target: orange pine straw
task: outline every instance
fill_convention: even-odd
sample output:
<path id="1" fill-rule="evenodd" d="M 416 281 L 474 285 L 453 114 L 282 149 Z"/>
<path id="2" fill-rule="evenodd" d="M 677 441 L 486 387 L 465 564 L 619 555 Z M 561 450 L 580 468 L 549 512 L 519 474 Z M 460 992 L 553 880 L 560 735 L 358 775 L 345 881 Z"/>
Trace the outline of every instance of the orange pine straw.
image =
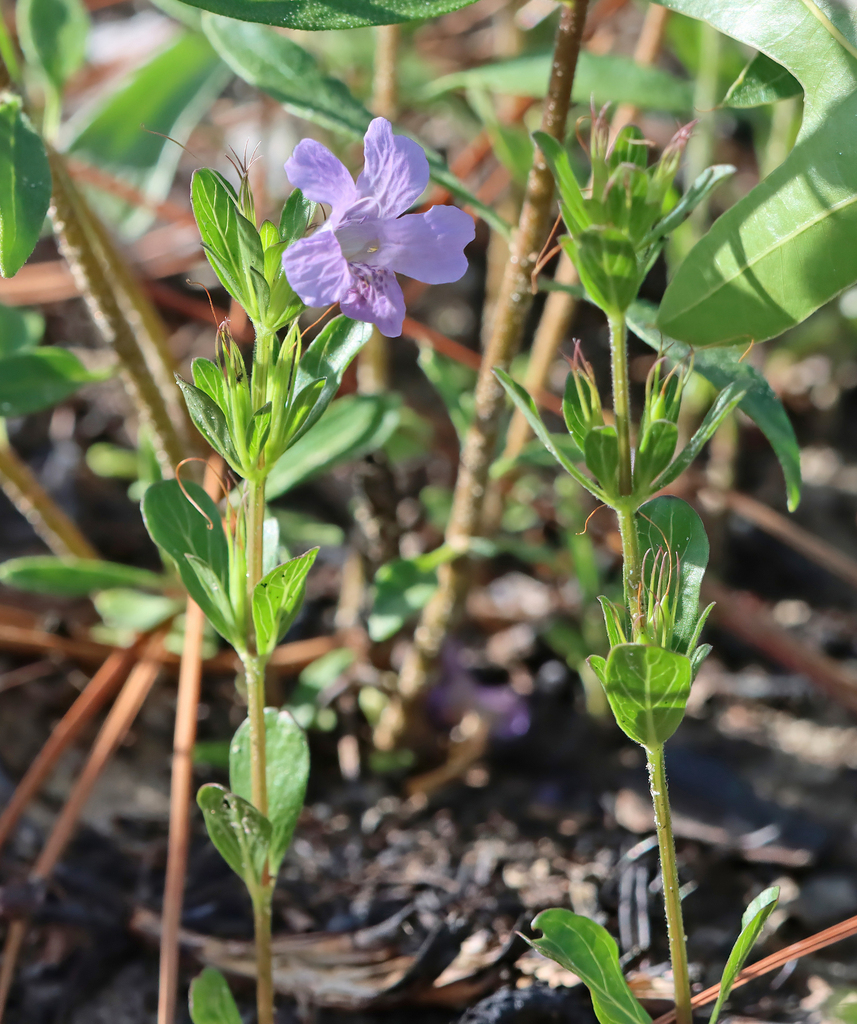
<path id="1" fill-rule="evenodd" d="M 50 774 L 63 751 L 76 739 L 85 725 L 100 709 L 119 686 L 139 653 L 145 637 L 139 637 L 130 647 L 114 649 L 90 680 L 52 732 L 50 736 L 19 782 L 11 799 L 0 815 L 0 850 L 4 846 L 27 806 Z"/>
<path id="2" fill-rule="evenodd" d="M 126 736 L 160 670 L 159 652 L 165 631 L 163 627 L 150 638 L 143 659 L 134 667 L 101 728 L 86 763 L 53 827 L 47 842 L 29 875 L 30 881 L 40 881 L 48 878 L 72 837 L 80 814 L 104 768 Z M 7 933 L 0 973 L 0 1023 L 3 1018 L 8 997 L 14 977 L 18 954 L 25 938 L 28 921 L 25 917 L 12 922 Z"/>
<path id="3" fill-rule="evenodd" d="M 814 935 L 788 946 L 773 954 L 742 970 L 737 977 L 732 987 L 733 989 L 774 970 L 793 960 L 817 951 L 832 944 L 857 934 L 857 915 Z M 694 996 L 690 1002 L 693 1009 L 715 1001 L 719 994 L 721 985 L 717 984 Z M 652 1024 L 672 1024 L 676 1015 L 674 1010 L 657 1018 Z"/>

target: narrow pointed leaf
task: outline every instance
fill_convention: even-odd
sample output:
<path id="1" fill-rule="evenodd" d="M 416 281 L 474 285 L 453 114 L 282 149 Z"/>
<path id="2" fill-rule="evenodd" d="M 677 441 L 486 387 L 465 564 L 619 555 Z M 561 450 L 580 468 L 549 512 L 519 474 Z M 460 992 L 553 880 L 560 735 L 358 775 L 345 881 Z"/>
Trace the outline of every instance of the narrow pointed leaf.
<path id="1" fill-rule="evenodd" d="M 223 457 L 236 472 L 241 472 L 241 461 L 233 443 L 225 415 L 221 409 L 205 391 L 177 377 L 177 382 L 183 394 L 190 416 L 198 430 L 215 451 Z"/>
<path id="2" fill-rule="evenodd" d="M 721 391 L 736 382 L 745 392 L 738 406 L 764 433 L 778 458 L 785 476 L 789 511 L 794 511 L 799 504 L 801 491 L 800 452 L 794 429 L 782 404 L 765 378 L 748 360 L 741 360 L 741 354 L 732 349 L 720 348 L 704 350 L 694 350 L 683 342 L 667 337 L 654 325 L 658 308 L 649 302 L 636 301 L 628 311 L 628 325 L 635 334 L 657 351 L 663 351 L 674 364 L 693 357 L 693 369 Z"/>
<path id="3" fill-rule="evenodd" d="M 742 918 L 742 930 L 731 952 L 721 979 L 721 989 L 710 1018 L 710 1024 L 715 1024 L 737 976 L 740 972 L 765 923 L 776 907 L 779 896 L 779 886 L 774 886 L 763 891 L 748 906 Z"/>
<path id="4" fill-rule="evenodd" d="M 534 401 L 525 390 L 506 373 L 498 368 L 493 371 L 516 406 L 522 413 L 537 437 L 556 460 L 575 480 L 602 501 L 606 501 L 606 495 L 592 480 L 587 477 L 565 456 L 553 442 L 552 437 L 541 419 Z"/>
<path id="5" fill-rule="evenodd" d="M 84 61 L 90 21 L 86 7 L 80 0 L 21 0 L 16 6 L 16 18 L 20 44 L 29 64 L 40 69 L 56 91 L 61 91 L 69 78 L 80 68 Z"/>
<path id="6" fill-rule="evenodd" d="M 302 31 L 319 31 L 356 28 L 430 19 L 466 6 L 475 0 L 192 0 L 193 6 L 247 22 L 257 22 Z"/>
<path id="7" fill-rule="evenodd" d="M 260 580 L 253 591 L 252 612 L 258 651 L 264 656 L 269 656 L 292 624 L 302 605 L 306 578 L 318 552 L 316 548 L 273 569 Z"/>
<path id="8" fill-rule="evenodd" d="M 44 143 L 23 112 L 21 97 L 6 93 L 0 95 L 0 273 L 5 279 L 14 276 L 27 260 L 36 244 L 48 210 L 51 194 L 51 175 Z"/>
<path id="9" fill-rule="evenodd" d="M 27 556 L 6 561 L 0 565 L 0 582 L 7 586 L 33 592 L 69 597 L 84 597 L 100 590 L 118 587 L 142 588 L 158 592 L 164 589 L 167 579 L 144 569 L 104 560 L 76 558 L 60 558 L 53 556 Z"/>

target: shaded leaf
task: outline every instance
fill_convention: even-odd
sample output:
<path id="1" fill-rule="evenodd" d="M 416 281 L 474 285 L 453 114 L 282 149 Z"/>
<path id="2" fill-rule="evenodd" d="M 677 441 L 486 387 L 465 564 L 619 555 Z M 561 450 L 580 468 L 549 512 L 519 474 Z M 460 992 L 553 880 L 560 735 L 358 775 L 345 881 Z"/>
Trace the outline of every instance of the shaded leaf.
<path id="1" fill-rule="evenodd" d="M 182 151 L 180 145 L 186 143 L 193 129 L 229 80 L 230 73 L 203 36 L 194 34 L 183 34 L 132 75 L 127 82 L 91 108 L 82 112 L 73 122 L 74 134 L 67 147 L 72 154 L 112 174 L 143 192 L 153 203 L 165 199 L 172 184 Z M 100 192 L 98 203 L 129 237 L 142 233 L 153 220 L 153 212 Z"/>
<path id="2" fill-rule="evenodd" d="M 112 589 L 106 589 L 94 594 L 92 600 L 105 625 L 115 629 L 127 629 L 139 632 L 146 632 L 184 610 L 186 602 L 161 595 L 148 594 L 138 590 L 125 587 L 117 587 Z"/>
<path id="3" fill-rule="evenodd" d="M 6 278 L 14 276 L 31 254 L 41 231 L 50 201 L 51 191 L 51 175 L 44 143 L 23 112 L 21 97 L 6 93 L 0 95 L 0 274 Z"/>
<path id="4" fill-rule="evenodd" d="M 212 600 L 208 588 L 187 558 L 189 554 L 208 567 L 224 595 L 229 593 L 229 563 L 227 542 L 217 506 L 200 486 L 192 482 L 184 483 L 184 489 L 197 507 L 193 505 L 176 480 L 154 482 L 147 488 L 141 506 L 145 525 L 154 542 L 175 562 L 185 586 L 189 593 L 219 631 L 221 626 L 228 628 L 223 622 L 217 602 Z M 232 643 L 239 638 L 228 637 Z"/>
<path id="5" fill-rule="evenodd" d="M 16 6 L 16 19 L 20 44 L 28 63 L 41 70 L 54 89 L 61 92 L 67 80 L 83 65 L 90 22 L 86 6 L 79 0 L 21 0 Z"/>
<path id="6" fill-rule="evenodd" d="M 455 557 L 453 550 L 445 545 L 426 554 L 409 559 L 397 559 L 383 565 L 377 570 L 374 581 L 375 593 L 372 609 L 368 619 L 368 629 L 371 640 L 381 642 L 393 636 L 427 604 L 437 589 L 438 584 L 437 571 L 439 565 Z"/>
<path id="7" fill-rule="evenodd" d="M 219 971 L 211 967 L 205 967 L 201 973 L 191 982 L 189 996 L 189 1010 L 193 1024 L 242 1024 L 240 1014 L 224 977 Z"/>
<path id="8" fill-rule="evenodd" d="M 723 106 L 733 108 L 751 108 L 789 98 L 803 93 L 800 83 L 787 69 L 760 51 L 747 65 L 727 92 L 722 102 Z"/>
<path id="9" fill-rule="evenodd" d="M 500 369 L 495 369 L 495 374 L 503 385 L 512 400 L 525 417 L 536 436 L 556 460 L 576 481 L 602 501 L 606 501 L 606 493 L 578 469 L 553 441 L 553 436 L 547 430 L 539 414 L 535 403 L 522 386 L 513 380 L 510 376 Z"/>
<path id="10" fill-rule="evenodd" d="M 693 107 L 692 84 L 655 67 L 641 65 L 628 57 L 606 54 L 597 54 L 582 49 L 578 59 L 571 101 L 588 105 L 592 98 L 597 107 L 609 102 L 626 103 L 645 109 L 655 109 L 678 113 L 690 111 Z M 453 89 L 479 87 L 499 93 L 540 99 L 546 97 L 553 53 L 545 51 L 485 64 L 441 77 L 428 87 L 428 93 L 433 96 Z"/>
<path id="11" fill-rule="evenodd" d="M 350 395 L 333 401 L 324 416 L 279 459 L 267 477 L 266 494 L 269 499 L 277 497 L 305 481 L 342 463 L 358 459 L 382 446 L 398 426 L 402 398 L 395 394 L 380 395 Z"/>
<path id="12" fill-rule="evenodd" d="M 617 944 L 605 929 L 594 921 L 560 908 L 541 912 L 532 922 L 532 928 L 543 933 L 543 938 L 527 940 L 533 948 L 581 978 L 591 993 L 594 1010 L 600 1024 L 651 1024 L 651 1019 L 630 990 L 619 965 Z"/>
<path id="13" fill-rule="evenodd" d="M 197 802 L 202 811 L 210 839 L 227 863 L 244 881 L 250 890 L 259 886 L 268 854 L 272 831 L 270 822 L 248 801 L 217 784 L 207 784 L 200 789 L 197 796 Z"/>
<path id="14" fill-rule="evenodd" d="M 183 394 L 191 418 L 199 431 L 212 448 L 226 460 L 233 469 L 240 474 L 242 470 L 241 460 L 234 446 L 225 415 L 219 405 L 203 390 L 177 377 L 177 382 Z"/>
<path id="15" fill-rule="evenodd" d="M 28 591 L 66 597 L 84 597 L 97 591 L 117 587 L 143 588 L 156 591 L 162 591 L 166 581 L 163 577 L 144 569 L 117 563 L 94 559 L 74 558 L 62 558 L 46 555 L 42 556 L 28 556 L 9 560 L 0 565 L 0 580 L 5 585 Z"/>
<path id="16" fill-rule="evenodd" d="M 265 707 L 266 778 L 267 782 L 268 816 L 271 826 L 269 853 L 269 869 L 271 876 L 275 877 L 292 837 L 304 800 L 309 771 L 309 750 L 305 734 L 288 711 Z M 230 749 L 230 784 L 235 793 L 249 800 L 252 792 L 249 720 L 245 720 L 234 735 Z"/>
<path id="17" fill-rule="evenodd" d="M 663 744 L 675 731 L 683 718 L 692 680 L 691 664 L 687 656 L 655 646 L 627 643 L 613 647 L 607 659 L 605 671 L 605 691 L 617 722 L 622 730 L 634 741 L 649 748 Z"/>
<path id="18" fill-rule="evenodd" d="M 693 350 L 689 345 L 664 336 L 654 323 L 658 308 L 650 303 L 637 300 L 628 311 L 628 325 L 635 334 L 656 350 L 663 350 L 674 363 L 688 359 L 693 351 L 693 368 L 717 388 L 724 389 L 733 383 L 739 384 L 744 393 L 738 407 L 753 420 L 769 441 L 781 464 L 786 482 L 789 510 L 794 511 L 799 504 L 801 491 L 800 452 L 794 430 L 785 409 L 763 375 L 737 352 L 730 349 Z"/>
<path id="19" fill-rule="evenodd" d="M 66 349 L 52 346 L 12 354 L 2 360 L 0 375 L 0 417 L 22 416 L 48 408 L 66 399 L 85 384 L 103 381 L 112 375 L 113 370 L 99 371 L 88 371 L 75 355 Z"/>
<path id="20" fill-rule="evenodd" d="M 0 361 L 5 358 L 37 347 L 42 339 L 45 327 L 44 318 L 36 312 L 0 304 Z"/>

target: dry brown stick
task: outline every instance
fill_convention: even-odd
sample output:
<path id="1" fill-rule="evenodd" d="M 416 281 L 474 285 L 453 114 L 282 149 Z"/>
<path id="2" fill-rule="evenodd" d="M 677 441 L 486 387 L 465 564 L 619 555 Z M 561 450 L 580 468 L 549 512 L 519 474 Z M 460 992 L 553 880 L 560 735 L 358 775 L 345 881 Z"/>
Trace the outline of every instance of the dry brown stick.
<path id="1" fill-rule="evenodd" d="M 474 418 L 464 443 L 445 541 L 463 555 L 480 524 L 488 471 L 495 449 L 500 420 L 505 406 L 505 393 L 493 374 L 495 367 L 508 368 L 520 345 L 531 302 L 530 275 L 549 228 L 555 181 L 540 151 L 536 149 L 518 227 L 512 243 L 492 333 L 485 351 L 476 387 Z M 466 586 L 467 570 L 463 556 L 440 569 L 438 590 L 424 610 L 400 675 L 400 695 L 406 704 L 411 704 L 424 688 L 449 626 L 458 613 Z M 563 5 L 556 39 L 551 76 L 542 118 L 542 130 L 558 139 L 564 135 L 588 0 L 574 0 Z M 394 736 L 401 727 L 390 722 Z"/>
<path id="2" fill-rule="evenodd" d="M 30 873 L 30 881 L 44 881 L 50 874 L 63 853 L 72 836 L 81 812 L 104 768 L 127 734 L 158 674 L 160 662 L 155 653 L 162 641 L 163 629 L 149 640 L 145 655 L 132 671 L 100 730 L 86 763 L 54 825 L 48 840 Z M 0 1024 L 3 1018 L 18 956 L 27 927 L 26 918 L 12 923 L 7 934 L 0 974 Z"/>
<path id="3" fill-rule="evenodd" d="M 36 794 L 53 769 L 62 753 L 77 737 L 83 728 L 107 701 L 121 683 L 144 643 L 146 638 L 139 638 L 130 647 L 117 649 L 111 653 L 52 731 L 48 739 L 19 782 L 11 799 L 0 815 L 0 850 L 4 846 L 17 824 L 26 807 Z"/>
<path id="4" fill-rule="evenodd" d="M 774 661 L 793 672 L 806 675 L 815 685 L 853 711 L 857 713 L 857 675 L 842 663 L 803 643 L 776 624 L 767 608 L 760 599 L 746 592 L 738 592 L 707 578 L 703 586 L 703 600 L 716 602 L 711 616 L 712 620 Z"/>
<path id="5" fill-rule="evenodd" d="M 163 899 L 159 986 L 158 1024 L 174 1024 L 178 988 L 179 939 L 190 838 L 190 818 L 193 777 L 193 750 L 196 740 L 198 711 L 202 676 L 201 650 L 204 636 L 205 617 L 200 607 L 188 596 L 185 621 L 184 640 L 178 686 L 172 762 L 167 866 Z M 203 487 L 213 498 L 219 490 L 222 460 L 215 455 L 208 460 Z"/>
<path id="6" fill-rule="evenodd" d="M 857 561 L 839 549 L 801 527 L 785 516 L 766 505 L 748 496 L 735 491 L 729 491 L 723 497 L 728 507 L 738 515 L 787 545 L 852 586 L 857 587 Z"/>
<path id="7" fill-rule="evenodd" d="M 740 971 L 732 986 L 732 990 L 805 955 L 816 952 L 832 944 L 857 934 L 857 915 L 838 924 L 788 946 Z M 719 995 L 721 987 L 719 983 L 699 993 L 692 998 L 691 1005 L 695 1008 L 715 1001 Z M 656 1019 L 652 1024 L 672 1024 L 675 1019 L 675 1011 L 669 1011 Z"/>
<path id="8" fill-rule="evenodd" d="M 179 935 L 183 903 L 190 834 L 190 800 L 193 777 L 193 749 L 195 741 L 202 670 L 200 653 L 205 621 L 204 612 L 188 597 L 182 659 L 179 677 L 172 763 L 168 858 L 163 899 L 159 986 L 158 1024 L 173 1024 L 178 991 Z"/>
<path id="9" fill-rule="evenodd" d="M 30 469 L 17 454 L 8 442 L 4 425 L 0 420 L 0 476 L 3 491 L 53 553 L 60 556 L 72 556 L 90 559 L 98 559 L 100 555 L 84 536 L 76 525 L 56 503 L 43 487 Z"/>
<path id="10" fill-rule="evenodd" d="M 161 357 L 167 345 L 153 324 L 157 323 L 157 316 L 137 288 L 132 288 L 130 273 L 122 269 L 122 261 L 75 186 L 66 168 L 63 157 L 48 147 L 53 186 L 51 216 L 61 252 L 67 261 L 80 291 L 106 343 L 115 349 L 124 369 L 126 382 L 141 414 L 150 424 L 158 446 L 158 457 L 168 471 L 187 455 L 184 412 L 176 413 L 178 399 L 168 404 L 167 397 L 178 391 L 171 378 L 169 362 Z"/>

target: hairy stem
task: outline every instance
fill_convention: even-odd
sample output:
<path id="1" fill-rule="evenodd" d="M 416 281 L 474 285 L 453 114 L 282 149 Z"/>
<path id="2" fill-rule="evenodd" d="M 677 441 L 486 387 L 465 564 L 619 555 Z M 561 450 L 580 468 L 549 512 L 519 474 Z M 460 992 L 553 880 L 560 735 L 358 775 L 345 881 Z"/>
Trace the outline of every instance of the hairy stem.
<path id="1" fill-rule="evenodd" d="M 80 291 L 105 341 L 114 348 L 122 365 L 127 385 L 142 417 L 150 425 L 158 447 L 158 457 L 165 469 L 174 466 L 186 456 L 188 445 L 186 419 L 172 375 L 169 352 L 157 315 L 143 295 L 106 233 L 72 182 L 63 157 L 48 146 L 54 193 L 50 213 L 61 251 L 68 263 Z"/>
<path id="2" fill-rule="evenodd" d="M 244 656 L 250 736 L 251 780 L 251 797 L 253 805 L 265 817 L 268 813 L 266 766 L 265 691 L 265 674 L 266 660 L 255 652 L 255 643 L 252 652 Z M 272 972 L 271 935 L 271 902 L 273 886 L 266 867 L 260 891 L 253 894 L 257 973 L 257 1014 L 259 1024 L 274 1024 L 274 996 Z M 263 573 L 263 539 L 265 508 L 265 484 L 263 480 L 247 480 L 246 531 L 247 563 L 247 595 L 248 617 L 251 613 L 253 592 Z"/>
<path id="3" fill-rule="evenodd" d="M 493 374 L 494 367 L 507 369 L 520 346 L 532 300 L 529 278 L 550 225 L 554 181 L 540 150 L 536 149 L 517 229 L 510 250 L 490 338 L 484 353 L 475 392 L 475 415 L 463 447 L 445 541 L 464 556 L 470 539 L 480 528 L 489 467 L 496 450 L 498 432 L 505 405 L 504 391 Z M 438 592 L 425 608 L 400 676 L 400 692 L 405 702 L 412 702 L 424 688 L 447 631 L 459 611 L 467 582 L 466 558 L 462 557 L 440 569 Z M 564 136 L 588 0 L 574 0 L 563 5 L 555 45 L 550 83 L 542 117 L 541 129 L 557 139 Z"/>
<path id="4" fill-rule="evenodd" d="M 692 1024 L 691 996 L 682 908 L 667 786 L 664 757 L 664 748 L 662 744 L 646 750 L 651 793 L 654 809 L 659 848 L 670 952 L 674 981 L 677 1024 Z"/>
<path id="5" fill-rule="evenodd" d="M 76 525 L 54 501 L 9 443 L 5 422 L 0 418 L 0 485 L 11 502 L 26 519 L 52 552 L 60 557 L 71 556 L 88 559 L 97 559 L 101 556 L 83 535 Z"/>

